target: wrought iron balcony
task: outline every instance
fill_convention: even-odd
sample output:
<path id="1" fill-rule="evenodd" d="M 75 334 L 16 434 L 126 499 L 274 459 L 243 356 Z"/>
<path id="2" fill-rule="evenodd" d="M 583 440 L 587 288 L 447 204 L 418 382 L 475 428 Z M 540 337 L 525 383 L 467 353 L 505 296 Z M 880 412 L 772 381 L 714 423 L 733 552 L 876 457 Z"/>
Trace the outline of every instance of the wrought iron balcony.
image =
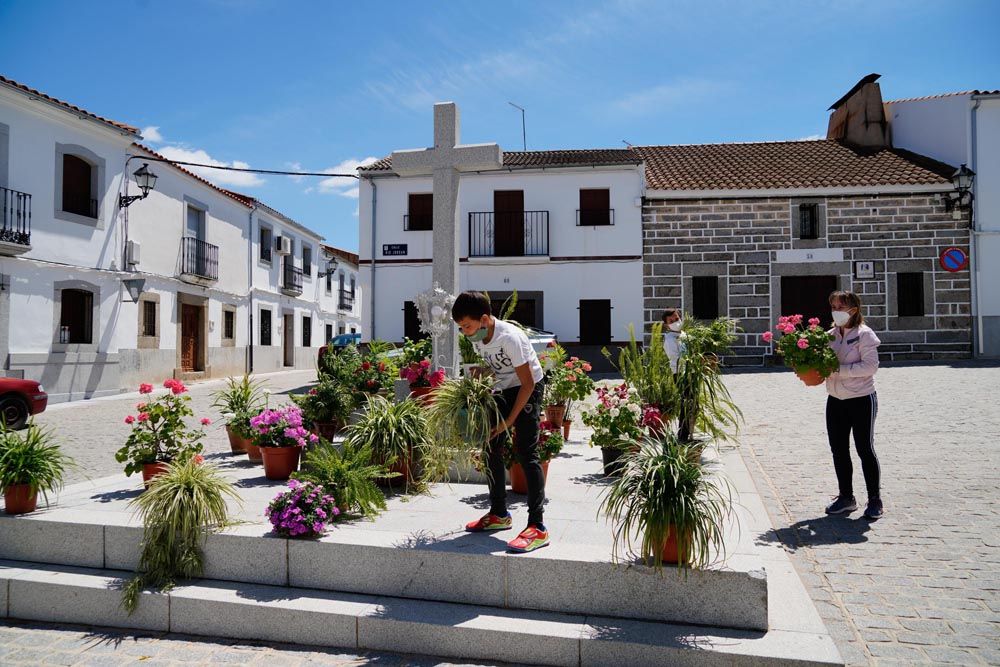
<path id="1" fill-rule="evenodd" d="M 192 277 L 200 281 L 217 281 L 219 266 L 219 247 L 193 237 L 183 237 L 182 242 L 182 251 L 181 274 Z"/>
<path id="2" fill-rule="evenodd" d="M 349 311 L 353 310 L 354 305 L 355 295 L 351 290 L 341 289 L 339 296 L 339 309 Z"/>
<path id="3" fill-rule="evenodd" d="M 614 226 L 614 209 L 577 209 L 577 226 Z"/>
<path id="4" fill-rule="evenodd" d="M 2 206 L 0 234 L 0 254 L 14 255 L 23 253 L 30 249 L 31 225 L 31 195 L 6 188 L 0 186 L 0 202 Z"/>
<path id="5" fill-rule="evenodd" d="M 303 290 L 303 272 L 301 268 L 297 267 L 287 258 L 283 263 L 281 286 L 280 288 L 283 293 L 290 296 L 296 296 L 302 294 Z"/>
<path id="6" fill-rule="evenodd" d="M 549 211 L 518 211 L 514 212 L 469 212 L 469 257 L 502 257 L 545 256 L 549 255 Z"/>

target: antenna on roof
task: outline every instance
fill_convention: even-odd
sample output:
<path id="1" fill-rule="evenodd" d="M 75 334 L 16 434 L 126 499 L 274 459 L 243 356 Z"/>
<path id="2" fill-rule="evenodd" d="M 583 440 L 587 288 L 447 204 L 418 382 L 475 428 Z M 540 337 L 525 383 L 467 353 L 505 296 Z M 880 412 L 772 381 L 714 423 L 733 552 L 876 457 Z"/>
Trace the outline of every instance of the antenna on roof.
<path id="1" fill-rule="evenodd" d="M 522 130 L 523 150 L 526 151 L 526 144 L 525 121 L 525 109 L 522 107 L 512 102 L 508 102 L 508 104 L 517 109 L 521 111 L 522 119 Z"/>
<path id="2" fill-rule="evenodd" d="M 624 139 L 622 139 L 622 143 L 626 145 L 628 148 L 632 148 L 633 146 L 633 144 Z"/>

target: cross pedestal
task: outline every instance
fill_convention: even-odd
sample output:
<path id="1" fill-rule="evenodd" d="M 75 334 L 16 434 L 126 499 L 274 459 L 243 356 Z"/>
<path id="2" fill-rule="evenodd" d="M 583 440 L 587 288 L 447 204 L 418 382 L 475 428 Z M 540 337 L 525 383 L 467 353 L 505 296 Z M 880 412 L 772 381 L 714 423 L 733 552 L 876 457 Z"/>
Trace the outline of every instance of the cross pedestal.
<path id="1" fill-rule="evenodd" d="M 460 172 L 499 169 L 502 165 L 502 152 L 498 144 L 459 145 L 460 125 L 458 108 L 453 102 L 434 104 L 434 148 L 396 151 L 391 156 L 393 170 L 401 176 L 424 175 L 431 174 L 433 178 L 433 274 L 432 283 L 451 295 L 459 293 L 459 269 L 460 231 L 457 206 Z M 441 336 L 440 350 L 435 350 L 434 368 L 457 369 L 457 348 L 455 335 Z"/>

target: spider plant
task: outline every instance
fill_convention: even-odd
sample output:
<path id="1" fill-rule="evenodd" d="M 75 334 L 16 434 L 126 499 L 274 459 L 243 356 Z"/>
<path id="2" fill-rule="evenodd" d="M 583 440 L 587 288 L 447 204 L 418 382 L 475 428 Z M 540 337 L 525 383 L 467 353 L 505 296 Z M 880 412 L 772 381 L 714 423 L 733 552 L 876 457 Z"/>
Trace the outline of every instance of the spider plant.
<path id="1" fill-rule="evenodd" d="M 225 525 L 228 521 L 227 497 L 240 503 L 240 498 L 229 481 L 222 477 L 214 466 L 197 463 L 193 457 L 168 464 L 166 472 L 155 479 L 144 493 L 131 502 L 130 506 L 136 508 L 143 521 L 144 530 L 137 573 L 123 588 L 122 606 L 130 614 L 135 610 L 143 589 L 150 586 L 165 591 L 173 587 L 177 579 L 187 579 L 200 575 L 203 568 L 202 542 L 209 533 Z"/>
<path id="2" fill-rule="evenodd" d="M 59 446 L 53 442 L 53 435 L 51 430 L 37 426 L 33 422 L 29 422 L 27 429 L 22 431 L 8 429 L 6 425 L 0 424 L 0 492 L 4 492 L 15 485 L 28 485 L 30 495 L 42 494 L 48 504 L 47 492 L 59 490 L 62 486 L 65 472 L 75 465 L 72 459 L 63 453 Z"/>
<path id="3" fill-rule="evenodd" d="M 678 394 L 679 437 L 686 443 L 693 443 L 695 431 L 702 431 L 713 439 L 727 440 L 737 434 L 743 413 L 733 401 L 728 389 L 722 379 L 717 355 L 727 350 L 735 328 L 735 322 L 726 318 L 719 318 L 710 325 L 698 325 L 689 321 L 685 323 L 684 351 L 679 360 L 675 378 Z"/>
<path id="4" fill-rule="evenodd" d="M 325 441 L 308 450 L 303 461 L 303 470 L 292 474 L 292 478 L 322 485 L 327 492 L 335 498 L 339 507 L 348 510 L 355 509 L 365 516 L 372 517 L 386 509 L 385 496 L 376 484 L 376 480 L 392 476 L 385 466 L 372 462 L 372 451 L 370 446 L 347 442 L 338 448 Z"/>
<path id="5" fill-rule="evenodd" d="M 656 323 L 652 326 L 649 346 L 641 347 L 636 339 L 633 325 L 629 327 L 630 342 L 619 350 L 617 367 L 626 383 L 635 389 L 643 404 L 655 406 L 665 415 L 677 416 L 678 390 L 669 359 L 663 347 L 662 323 Z M 606 348 L 601 351 L 613 364 L 610 351 Z"/>
<path id="6" fill-rule="evenodd" d="M 413 477 L 413 465 L 422 455 L 429 443 L 427 424 L 423 404 L 409 399 L 396 404 L 382 396 L 373 395 L 359 412 L 357 422 L 347 427 L 345 431 L 345 444 L 357 449 L 368 448 L 374 461 L 390 466 L 398 464 L 406 467 L 406 486 Z"/>
<path id="7" fill-rule="evenodd" d="M 725 520 L 732 515 L 732 489 L 723 478 L 711 479 L 699 464 L 693 461 L 687 446 L 679 442 L 671 432 L 665 432 L 659 436 L 651 435 L 641 441 L 638 451 L 626 454 L 623 459 L 622 473 L 602 495 L 601 510 L 612 520 L 614 541 L 613 556 L 618 560 L 623 551 L 633 558 L 638 558 L 658 569 L 676 554 L 663 552 L 671 532 L 676 538 L 678 568 L 684 563 L 702 569 L 711 563 L 713 551 L 724 557 L 723 533 Z"/>
<path id="8" fill-rule="evenodd" d="M 251 379 L 249 375 L 245 375 L 241 378 L 229 377 L 225 388 L 214 393 L 212 406 L 227 416 L 229 427 L 239 436 L 243 438 L 250 438 L 252 434 L 250 428 L 249 419 L 259 413 L 264 407 L 267 401 L 262 381 Z"/>
<path id="9" fill-rule="evenodd" d="M 445 481 L 448 477 L 449 471 L 455 464 L 460 469 L 470 470 L 475 468 L 477 461 L 486 460 L 485 451 L 492 429 L 501 419 L 493 391 L 493 379 L 465 376 L 447 380 L 436 388 L 433 403 L 426 408 L 429 442 L 423 453 L 424 480 L 428 482 Z"/>

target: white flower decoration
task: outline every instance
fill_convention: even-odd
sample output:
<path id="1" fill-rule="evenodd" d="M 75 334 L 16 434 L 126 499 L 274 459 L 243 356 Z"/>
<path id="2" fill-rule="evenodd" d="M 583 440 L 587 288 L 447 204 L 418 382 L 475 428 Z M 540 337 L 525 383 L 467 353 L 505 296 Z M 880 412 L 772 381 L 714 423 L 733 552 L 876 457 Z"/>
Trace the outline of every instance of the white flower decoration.
<path id="1" fill-rule="evenodd" d="M 611 417 L 615 417 L 615 418 L 619 416 L 620 412 L 619 408 L 615 407 L 610 410 Z"/>

